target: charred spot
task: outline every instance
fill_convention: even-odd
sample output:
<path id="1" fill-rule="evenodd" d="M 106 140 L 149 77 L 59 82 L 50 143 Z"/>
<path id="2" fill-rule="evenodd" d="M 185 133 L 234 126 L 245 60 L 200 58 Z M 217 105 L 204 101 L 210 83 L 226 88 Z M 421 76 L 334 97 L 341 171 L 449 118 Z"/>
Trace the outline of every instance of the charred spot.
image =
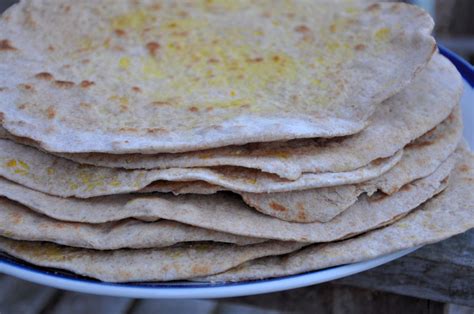
<path id="1" fill-rule="evenodd" d="M 91 81 L 85 80 L 81 82 L 80 85 L 83 88 L 88 88 L 94 85 L 95 85 L 95 83 Z"/>
<path id="2" fill-rule="evenodd" d="M 192 273 L 195 274 L 207 274 L 209 271 L 209 267 L 205 265 L 196 265 L 192 267 Z"/>
<path id="3" fill-rule="evenodd" d="M 155 42 L 149 42 L 146 46 L 147 49 L 150 55 L 155 56 L 156 56 L 156 54 L 160 48 L 161 47 L 159 43 Z"/>
<path id="4" fill-rule="evenodd" d="M 458 169 L 459 169 L 460 172 L 467 172 L 471 169 L 470 168 L 467 164 L 461 164 Z"/>
<path id="5" fill-rule="evenodd" d="M 368 6 L 366 10 L 370 12 L 374 12 L 380 10 L 381 8 L 380 4 L 378 3 L 374 3 L 376 4 L 373 4 L 369 6 Z"/>
<path id="6" fill-rule="evenodd" d="M 17 107 L 19 110 L 23 110 L 27 108 L 26 107 L 29 105 L 26 103 L 20 103 L 22 104 L 18 104 Z"/>
<path id="7" fill-rule="evenodd" d="M 0 92 L 3 92 L 8 90 L 8 88 L 6 87 L 0 87 Z"/>
<path id="8" fill-rule="evenodd" d="M 126 36 L 126 32 L 124 30 L 120 29 L 115 29 L 114 32 L 118 37 L 122 37 Z"/>
<path id="9" fill-rule="evenodd" d="M 219 60 L 214 58 L 210 58 L 209 60 L 208 58 L 208 63 L 215 64 L 215 63 L 219 63 Z"/>
<path id="10" fill-rule="evenodd" d="M 247 59 L 247 62 L 252 63 L 258 63 L 263 62 L 263 58 L 261 57 L 257 57 L 252 59 Z"/>
<path id="11" fill-rule="evenodd" d="M 148 128 L 146 129 L 147 133 L 151 134 L 162 133 L 166 132 L 168 131 L 164 128 Z"/>
<path id="12" fill-rule="evenodd" d="M 305 25 L 300 25 L 295 28 L 295 30 L 296 32 L 301 33 L 306 33 L 311 31 L 310 28 L 309 28 Z"/>
<path id="13" fill-rule="evenodd" d="M 55 47 L 51 45 L 49 45 L 47 49 L 47 50 L 51 52 L 55 50 Z"/>
<path id="14" fill-rule="evenodd" d="M 302 222 L 306 221 L 306 217 L 307 219 L 305 212 L 303 211 L 299 211 L 297 216 L 297 220 L 301 222 Z"/>
<path id="15" fill-rule="evenodd" d="M 273 201 L 270 203 L 270 207 L 276 211 L 283 212 L 287 211 L 287 208 L 278 203 L 277 203 Z"/>
<path id="16" fill-rule="evenodd" d="M 52 80 L 54 79 L 53 75 L 47 72 L 42 72 L 37 74 L 36 73 L 35 78 L 43 80 Z"/>
<path id="17" fill-rule="evenodd" d="M 187 109 L 191 112 L 197 112 L 200 110 L 195 106 L 193 106 Z"/>
<path id="18" fill-rule="evenodd" d="M 67 89 L 71 88 L 75 86 L 75 83 L 70 81 L 55 80 L 54 83 L 55 86 L 59 88 L 66 89 Z"/>
<path id="19" fill-rule="evenodd" d="M 363 51 L 367 48 L 366 45 L 362 44 L 358 44 L 353 48 L 357 51 Z"/>
<path id="20" fill-rule="evenodd" d="M 55 118 L 56 114 L 56 112 L 53 106 L 49 106 L 46 111 L 47 115 L 47 118 L 51 120 L 51 119 Z"/>
<path id="21" fill-rule="evenodd" d="M 118 131 L 123 132 L 135 132 L 139 131 L 135 128 L 129 127 L 123 127 L 118 129 L 120 130 Z"/>
<path id="22" fill-rule="evenodd" d="M 134 86 L 132 87 L 132 91 L 133 91 L 137 93 L 141 93 L 142 91 L 140 87 Z"/>
<path id="23" fill-rule="evenodd" d="M 12 44 L 10 40 L 6 39 L 2 40 L 0 40 L 0 51 L 16 51 L 17 49 Z"/>
<path id="24" fill-rule="evenodd" d="M 5 116 L 3 112 L 0 112 L 0 123 L 3 123 L 5 118 Z"/>
<path id="25" fill-rule="evenodd" d="M 18 87 L 26 91 L 34 91 L 34 87 L 30 84 L 19 84 Z"/>
<path id="26" fill-rule="evenodd" d="M 392 12 L 396 12 L 400 11 L 400 10 L 402 6 L 400 3 L 396 3 L 394 4 L 390 7 L 390 11 Z"/>

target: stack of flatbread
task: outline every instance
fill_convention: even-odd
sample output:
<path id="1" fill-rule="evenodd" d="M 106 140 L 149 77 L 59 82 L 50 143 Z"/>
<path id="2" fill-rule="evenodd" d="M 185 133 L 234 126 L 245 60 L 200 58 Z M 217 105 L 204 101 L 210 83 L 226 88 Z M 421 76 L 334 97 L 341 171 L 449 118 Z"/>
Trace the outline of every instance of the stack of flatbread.
<path id="1" fill-rule="evenodd" d="M 401 3 L 368 3 L 364 1 L 295 0 L 291 1 L 171 1 L 159 0 L 111 1 L 24 0 L 4 13 L 0 20 L 0 251 L 35 265 L 67 270 L 76 274 L 113 282 L 189 280 L 206 281 L 235 281 L 289 275 L 367 259 L 446 238 L 474 227 L 474 157 L 463 141 L 459 103 L 463 82 L 455 67 L 436 51 L 431 17 L 421 9 Z"/>

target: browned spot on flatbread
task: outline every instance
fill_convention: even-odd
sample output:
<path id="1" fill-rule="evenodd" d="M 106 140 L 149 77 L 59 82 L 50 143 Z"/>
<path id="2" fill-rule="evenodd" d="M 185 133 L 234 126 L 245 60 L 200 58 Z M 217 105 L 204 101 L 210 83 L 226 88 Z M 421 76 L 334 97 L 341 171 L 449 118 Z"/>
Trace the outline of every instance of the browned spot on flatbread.
<path id="1" fill-rule="evenodd" d="M 150 55 L 155 56 L 160 48 L 161 47 L 159 43 L 155 42 L 150 42 L 148 43 L 147 43 L 146 47 Z"/>
<path id="2" fill-rule="evenodd" d="M 34 91 L 34 89 L 33 85 L 29 84 L 20 84 L 17 86 L 26 91 Z"/>
<path id="3" fill-rule="evenodd" d="M 5 118 L 5 116 L 3 112 L 0 112 L 0 123 L 3 123 Z"/>
<path id="4" fill-rule="evenodd" d="M 163 128 L 147 128 L 147 133 L 154 134 L 158 133 L 162 133 L 167 132 L 167 129 Z"/>
<path id="5" fill-rule="evenodd" d="M 120 29 L 115 29 L 114 32 L 117 36 L 122 37 L 126 36 L 126 32 L 124 30 Z"/>
<path id="6" fill-rule="evenodd" d="M 297 208 L 301 211 L 305 210 L 305 207 L 303 202 L 298 202 L 296 206 L 297 206 Z"/>
<path id="7" fill-rule="evenodd" d="M 95 85 L 95 83 L 91 81 L 85 80 L 81 82 L 80 85 L 83 88 L 88 88 L 94 85 Z"/>
<path id="8" fill-rule="evenodd" d="M 3 92 L 8 90 L 8 88 L 6 87 L 0 87 L 0 92 Z"/>
<path id="9" fill-rule="evenodd" d="M 37 74 L 36 73 L 35 78 L 43 80 L 52 80 L 54 79 L 53 75 L 47 72 L 42 72 Z"/>
<path id="10" fill-rule="evenodd" d="M 469 165 L 465 164 L 460 164 L 458 168 L 460 172 L 468 172 L 470 169 Z"/>
<path id="11" fill-rule="evenodd" d="M 210 272 L 209 266 L 205 265 L 196 265 L 191 268 L 193 274 L 206 274 Z"/>
<path id="12" fill-rule="evenodd" d="M 362 44 L 358 44 L 353 48 L 357 51 L 362 51 L 366 49 L 366 45 Z"/>
<path id="13" fill-rule="evenodd" d="M 140 87 L 134 86 L 132 87 L 132 91 L 133 91 L 137 93 L 141 93 L 142 91 Z"/>
<path id="14" fill-rule="evenodd" d="M 278 211 L 282 212 L 287 211 L 287 208 L 278 203 L 277 203 L 273 201 L 270 203 L 270 207 L 276 211 Z"/>
<path id="15" fill-rule="evenodd" d="M 0 52 L 3 51 L 14 51 L 19 50 L 13 46 L 10 40 L 6 39 L 2 40 L 0 40 Z"/>
<path id="16" fill-rule="evenodd" d="M 310 28 L 309 28 L 305 25 L 300 25 L 296 27 L 295 30 L 297 32 L 302 33 L 306 33 L 311 31 Z"/>
<path id="17" fill-rule="evenodd" d="M 56 116 L 56 112 L 53 106 L 49 106 L 47 109 L 47 115 L 48 119 L 52 119 Z"/>
<path id="18" fill-rule="evenodd" d="M 58 88 L 67 89 L 71 88 L 75 86 L 74 82 L 69 81 L 55 80 L 53 84 Z"/>
<path id="19" fill-rule="evenodd" d="M 306 220 L 307 219 L 305 210 L 300 208 L 298 212 L 297 219 L 297 221 L 301 222 L 305 222 Z"/>
<path id="20" fill-rule="evenodd" d="M 118 129 L 120 130 L 118 131 L 123 132 L 135 132 L 139 131 L 135 128 L 129 127 L 123 127 Z"/>
<path id="21" fill-rule="evenodd" d="M 193 106 L 187 109 L 191 112 L 198 112 L 199 110 L 197 107 Z"/>
<path id="22" fill-rule="evenodd" d="M 22 221 L 22 215 L 20 213 L 16 212 L 12 213 L 11 212 L 10 217 L 11 219 L 14 224 L 20 224 Z"/>
<path id="23" fill-rule="evenodd" d="M 378 3 L 374 3 L 376 4 L 373 4 L 369 6 L 368 6 L 366 10 L 370 12 L 374 12 L 380 10 L 381 8 L 380 4 Z"/>

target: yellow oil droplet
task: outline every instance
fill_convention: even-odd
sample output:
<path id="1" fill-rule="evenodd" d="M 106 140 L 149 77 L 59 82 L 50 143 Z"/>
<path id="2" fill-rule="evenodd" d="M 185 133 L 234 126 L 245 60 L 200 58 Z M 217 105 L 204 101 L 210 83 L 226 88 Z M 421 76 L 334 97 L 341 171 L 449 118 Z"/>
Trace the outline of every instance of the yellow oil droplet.
<path id="1" fill-rule="evenodd" d="M 128 29 L 139 30 L 144 28 L 155 20 L 152 14 L 143 9 L 139 10 L 133 11 L 123 15 L 114 18 L 111 24 L 114 29 Z"/>
<path id="2" fill-rule="evenodd" d="M 28 164 L 23 161 L 19 160 L 18 162 L 20 167 L 26 170 L 29 170 L 30 168 Z"/>
<path id="3" fill-rule="evenodd" d="M 17 166 L 17 161 L 15 160 L 10 160 L 6 163 L 7 167 L 8 167 L 12 168 Z"/>
<path id="4" fill-rule="evenodd" d="M 380 40 L 378 41 L 387 40 L 389 38 L 391 31 L 390 33 L 390 29 L 385 27 L 386 28 L 381 28 L 375 32 L 375 39 Z"/>
<path id="5" fill-rule="evenodd" d="M 126 57 L 121 57 L 123 58 L 120 58 L 119 62 L 119 66 L 120 68 L 125 70 L 129 69 L 129 68 L 131 64 L 130 58 Z"/>
<path id="6" fill-rule="evenodd" d="M 109 183 L 111 184 L 110 185 L 114 187 L 117 187 L 121 185 L 121 182 L 119 181 L 113 181 Z"/>
<path id="7" fill-rule="evenodd" d="M 231 91 L 230 92 L 230 96 L 235 97 L 236 96 L 236 92 L 233 90 Z"/>
<path id="8" fill-rule="evenodd" d="M 50 167 L 48 167 L 47 170 L 48 175 L 53 175 L 55 173 L 55 169 Z"/>

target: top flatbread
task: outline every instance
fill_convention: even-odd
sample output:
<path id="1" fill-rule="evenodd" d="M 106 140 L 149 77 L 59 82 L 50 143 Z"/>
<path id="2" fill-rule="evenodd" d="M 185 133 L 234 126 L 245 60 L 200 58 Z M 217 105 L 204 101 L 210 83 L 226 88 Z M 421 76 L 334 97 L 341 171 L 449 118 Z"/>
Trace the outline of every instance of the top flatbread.
<path id="1" fill-rule="evenodd" d="M 206 167 L 210 166 L 227 165 L 258 169 L 293 180 L 307 172 L 338 172 L 352 170 L 366 165 L 376 159 L 390 156 L 407 144 L 436 126 L 448 116 L 460 99 L 463 87 L 461 78 L 455 67 L 445 58 L 436 54 L 426 68 L 419 74 L 409 87 L 379 105 L 370 120 L 370 125 L 358 134 L 343 138 L 327 140 L 315 139 L 295 140 L 287 142 L 263 143 L 256 143 L 243 146 L 235 146 L 203 151 L 178 154 L 159 154 L 151 155 L 135 154 L 123 155 L 101 154 L 62 154 L 63 157 L 82 163 L 110 167 L 116 167 L 136 169 L 143 168 Z"/>
<path id="2" fill-rule="evenodd" d="M 375 4 L 367 7 L 349 6 L 329 1 L 232 1 L 195 1 L 185 2 L 149 0 L 134 1 L 118 0 L 95 1 L 39 0 L 25 0 L 7 11 L 0 20 L 0 110 L 3 126 L 14 135 L 31 138 L 46 150 L 57 152 L 157 153 L 162 152 L 179 152 L 246 143 L 316 137 L 329 137 L 353 134 L 363 129 L 377 104 L 402 89 L 429 60 L 436 46 L 430 34 L 434 23 L 427 13 L 416 7 L 399 3 Z"/>

